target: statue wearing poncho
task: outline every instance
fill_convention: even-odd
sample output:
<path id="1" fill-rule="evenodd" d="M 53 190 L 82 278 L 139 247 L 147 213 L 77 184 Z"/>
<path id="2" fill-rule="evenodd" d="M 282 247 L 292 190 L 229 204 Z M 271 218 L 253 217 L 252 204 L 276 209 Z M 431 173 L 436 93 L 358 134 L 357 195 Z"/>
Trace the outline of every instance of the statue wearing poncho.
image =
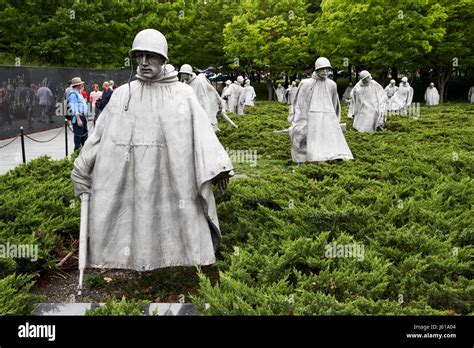
<path id="1" fill-rule="evenodd" d="M 294 80 L 291 85 L 287 88 L 287 92 L 288 96 L 287 101 L 288 104 L 292 105 L 295 103 L 296 95 L 298 89 Z"/>
<path id="2" fill-rule="evenodd" d="M 411 105 L 413 98 L 414 92 L 413 88 L 409 85 L 407 77 L 403 77 L 397 91 L 394 95 L 390 100 L 390 110 L 399 111 L 401 115 L 407 115 L 409 106 Z"/>
<path id="3" fill-rule="evenodd" d="M 241 85 L 244 81 L 242 76 L 238 76 L 237 81 L 229 85 L 229 86 L 223 94 L 223 98 L 227 99 L 227 103 L 230 113 L 236 113 L 240 115 L 244 114 L 243 104 L 243 100 L 240 98 L 243 90 L 243 88 Z"/>
<path id="4" fill-rule="evenodd" d="M 438 105 L 439 103 L 440 96 L 438 91 L 436 87 L 435 88 L 434 83 L 430 83 L 430 86 L 426 89 L 425 93 L 424 98 L 426 102 L 426 105 Z"/>
<path id="5" fill-rule="evenodd" d="M 468 99 L 471 104 L 474 104 L 474 86 L 473 86 L 471 87 L 470 88 L 468 94 Z"/>
<path id="6" fill-rule="evenodd" d="M 361 132 L 375 132 L 378 128 L 382 128 L 384 126 L 387 106 L 387 98 L 385 90 L 381 85 L 371 78 L 371 75 L 366 71 L 361 71 L 361 75 L 365 72 L 368 74 L 362 78 L 355 86 L 352 92 L 351 91 L 354 119 L 353 128 Z"/>
<path id="7" fill-rule="evenodd" d="M 390 84 L 386 86 L 384 90 L 385 90 L 386 94 L 388 99 L 392 98 L 394 94 L 398 91 L 398 87 L 395 85 L 396 81 L 392 79 L 390 82 Z"/>
<path id="8" fill-rule="evenodd" d="M 163 76 L 153 80 L 139 79 L 116 89 L 109 103 L 102 113 L 95 128 L 75 162 L 72 177 L 76 196 L 90 191 L 88 267 L 133 269 L 145 271 L 168 266 L 207 265 L 215 262 L 215 250 L 219 245 L 220 233 L 211 181 L 217 177 L 225 177 L 232 168 L 229 157 L 217 138 L 191 87 L 177 81 L 177 74 L 171 66 L 167 65 Z"/>
<path id="9" fill-rule="evenodd" d="M 198 75 L 193 74 L 189 81 L 186 82 L 193 88 L 196 95 L 201 106 L 203 107 L 214 130 L 214 131 L 218 129 L 217 113 L 225 107 L 221 98 L 216 90 L 206 78 L 205 74 L 202 73 Z"/>
<path id="10" fill-rule="evenodd" d="M 244 106 L 254 106 L 254 99 L 256 98 L 256 94 L 253 86 L 250 85 L 250 80 L 246 80 L 240 98 L 242 98 L 242 102 Z"/>
<path id="11" fill-rule="evenodd" d="M 340 106 L 336 83 L 327 78 L 328 72 L 325 66 L 318 70 L 318 62 L 321 60 L 329 62 L 326 58 L 320 57 L 316 62 L 316 71 L 311 78 L 302 80 L 299 86 L 293 107 L 293 115 L 289 117 L 292 121 L 290 132 L 292 144 L 292 150 L 291 150 L 293 161 L 298 163 L 316 161 L 329 161 L 339 159 L 346 160 L 353 159 L 352 154 L 347 144 L 340 125 Z"/>
<path id="12" fill-rule="evenodd" d="M 277 100 L 279 103 L 283 103 L 283 104 L 287 103 L 286 94 L 286 89 L 280 84 L 278 84 L 278 86 L 276 90 L 275 91 Z"/>

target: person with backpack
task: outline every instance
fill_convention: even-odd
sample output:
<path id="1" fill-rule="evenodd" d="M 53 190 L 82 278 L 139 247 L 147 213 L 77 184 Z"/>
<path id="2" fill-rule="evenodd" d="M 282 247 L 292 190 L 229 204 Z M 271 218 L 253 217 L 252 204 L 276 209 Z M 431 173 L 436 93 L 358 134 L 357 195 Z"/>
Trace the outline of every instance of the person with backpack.
<path id="1" fill-rule="evenodd" d="M 72 90 L 71 84 L 71 80 L 68 80 L 67 85 L 68 86 L 64 89 L 63 102 L 63 108 L 64 116 L 67 121 L 68 126 L 71 127 L 72 125 L 71 121 L 72 119 L 70 109 L 68 102 L 68 97 L 70 93 Z"/>
<path id="2" fill-rule="evenodd" d="M 67 101 L 72 121 L 74 136 L 74 145 L 75 143 L 74 151 L 80 149 L 84 144 L 87 139 L 88 128 L 87 127 L 87 119 L 88 107 L 86 102 L 81 93 L 81 87 L 84 83 L 80 77 L 74 77 L 71 81 L 71 88 L 72 89 L 68 90 Z"/>

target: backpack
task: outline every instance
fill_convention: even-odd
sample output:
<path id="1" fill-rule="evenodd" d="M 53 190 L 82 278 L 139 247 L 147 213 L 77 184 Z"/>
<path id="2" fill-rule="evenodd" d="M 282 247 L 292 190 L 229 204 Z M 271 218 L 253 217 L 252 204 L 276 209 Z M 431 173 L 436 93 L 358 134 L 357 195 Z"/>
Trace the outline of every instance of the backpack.
<path id="1" fill-rule="evenodd" d="M 65 106 L 66 114 L 65 118 L 72 121 L 72 110 L 71 105 L 70 105 L 68 100 L 69 96 L 73 93 L 73 89 L 70 89 L 72 90 L 68 92 L 65 97 L 65 102 L 64 100 Z M 77 100 L 77 95 L 76 98 Z"/>
<path id="2" fill-rule="evenodd" d="M 72 112 L 71 107 L 68 101 L 68 99 L 72 92 L 72 90 L 66 93 L 63 101 L 63 109 L 65 113 L 64 117 L 68 120 L 71 121 L 72 121 Z"/>

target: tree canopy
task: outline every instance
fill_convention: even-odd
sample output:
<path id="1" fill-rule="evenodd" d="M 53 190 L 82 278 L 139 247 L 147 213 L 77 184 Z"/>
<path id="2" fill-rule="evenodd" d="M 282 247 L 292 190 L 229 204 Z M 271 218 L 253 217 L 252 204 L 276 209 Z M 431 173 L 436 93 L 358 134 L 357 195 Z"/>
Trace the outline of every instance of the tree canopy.
<path id="1" fill-rule="evenodd" d="M 413 76 L 420 71 L 436 78 L 442 90 L 452 74 L 460 69 L 466 74 L 471 74 L 474 63 L 472 56 L 474 12 L 471 0 L 429 0 L 423 1 L 389 0 L 367 0 L 356 2 L 349 0 L 186 0 L 164 1 L 138 0 L 98 0 L 94 1 L 74 0 L 0 0 L 0 63 L 10 65 L 32 65 L 95 68 L 118 68 L 126 66 L 127 52 L 136 33 L 145 28 L 154 28 L 163 32 L 168 39 L 170 62 L 178 67 L 185 62 L 199 68 L 213 66 L 247 74 L 253 71 L 267 74 L 269 81 L 286 76 L 301 75 L 311 67 L 317 57 L 322 55 L 330 59 L 335 67 L 346 70 L 353 65 L 357 70 L 368 69 L 377 77 L 385 78 L 388 73 Z"/>

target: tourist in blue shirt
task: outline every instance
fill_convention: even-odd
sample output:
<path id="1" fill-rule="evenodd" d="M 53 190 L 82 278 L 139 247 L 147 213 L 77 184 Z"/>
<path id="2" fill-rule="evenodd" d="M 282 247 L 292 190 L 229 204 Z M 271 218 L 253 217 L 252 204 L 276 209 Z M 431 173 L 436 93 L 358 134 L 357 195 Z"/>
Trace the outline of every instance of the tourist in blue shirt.
<path id="1" fill-rule="evenodd" d="M 87 127 L 87 117 L 88 108 L 87 104 L 82 95 L 80 91 L 80 87 L 84 84 L 80 77 L 76 77 L 71 80 L 71 89 L 72 90 L 68 91 L 67 100 L 72 120 L 74 135 L 74 145 L 75 143 L 74 151 L 80 149 L 84 144 L 87 139 L 88 130 Z"/>

